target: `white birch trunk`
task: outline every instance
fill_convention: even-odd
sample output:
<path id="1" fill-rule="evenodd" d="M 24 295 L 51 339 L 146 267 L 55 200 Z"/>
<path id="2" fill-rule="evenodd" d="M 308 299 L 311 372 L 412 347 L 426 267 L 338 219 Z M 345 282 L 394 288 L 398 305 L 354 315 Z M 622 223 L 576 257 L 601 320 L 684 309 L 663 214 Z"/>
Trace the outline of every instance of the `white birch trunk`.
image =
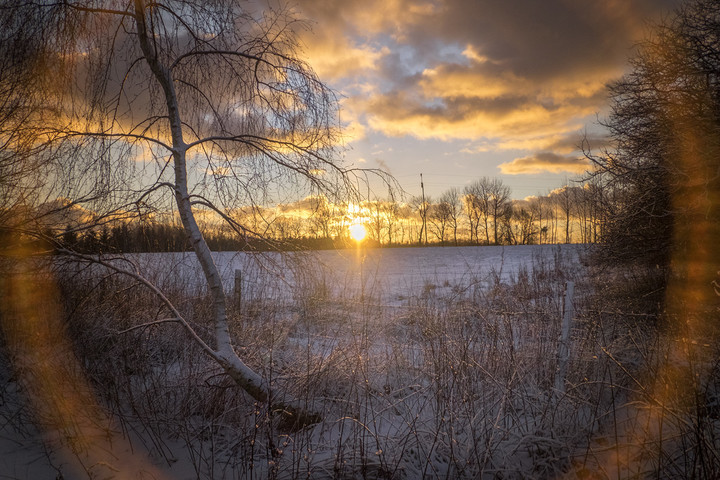
<path id="1" fill-rule="evenodd" d="M 211 252 L 200 230 L 193 213 L 188 187 L 186 156 L 187 146 L 183 138 L 182 123 L 180 111 L 171 71 L 160 62 L 149 39 L 145 16 L 145 0 L 134 0 L 135 20 L 138 29 L 137 33 L 141 49 L 151 70 L 164 92 L 171 132 L 175 181 L 174 183 L 176 203 L 183 227 L 189 239 L 201 266 L 212 297 L 215 345 L 215 350 L 210 354 L 233 380 L 256 400 L 263 403 L 272 401 L 271 409 L 279 410 L 293 423 L 299 426 L 317 422 L 320 418 L 316 414 L 307 412 L 294 401 L 285 399 L 271 394 L 269 386 L 263 378 L 244 363 L 237 355 L 233 348 L 229 330 L 225 295 L 221 277 L 212 257 Z"/>

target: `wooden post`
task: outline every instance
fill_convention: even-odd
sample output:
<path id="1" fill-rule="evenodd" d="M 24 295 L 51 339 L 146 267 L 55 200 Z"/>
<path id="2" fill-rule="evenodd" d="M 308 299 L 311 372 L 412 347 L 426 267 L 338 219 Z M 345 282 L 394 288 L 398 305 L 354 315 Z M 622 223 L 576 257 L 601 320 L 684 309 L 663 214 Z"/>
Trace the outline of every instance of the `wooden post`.
<path id="1" fill-rule="evenodd" d="M 567 281 L 564 296 L 563 315 L 560 339 L 557 354 L 557 366 L 555 378 L 555 389 L 557 394 L 565 394 L 565 376 L 566 378 L 570 349 L 570 337 L 571 323 L 574 316 L 574 307 L 573 303 L 574 287 L 574 282 Z"/>
<path id="2" fill-rule="evenodd" d="M 242 298 L 242 274 L 240 269 L 236 269 L 234 273 L 234 298 L 236 306 L 240 306 Z"/>
<path id="3" fill-rule="evenodd" d="M 420 173 L 421 182 L 422 200 L 422 228 L 420 241 L 422 244 L 422 235 L 424 231 L 425 244 L 427 247 L 427 221 L 426 223 L 427 206 L 425 200 L 425 196 L 423 179 L 423 175 L 424 174 Z"/>

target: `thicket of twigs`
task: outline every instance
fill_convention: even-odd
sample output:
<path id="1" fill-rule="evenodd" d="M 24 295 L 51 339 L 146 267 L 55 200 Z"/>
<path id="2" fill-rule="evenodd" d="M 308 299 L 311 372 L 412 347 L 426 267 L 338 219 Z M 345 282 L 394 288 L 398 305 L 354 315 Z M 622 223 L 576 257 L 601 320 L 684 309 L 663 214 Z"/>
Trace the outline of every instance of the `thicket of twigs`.
<path id="1" fill-rule="evenodd" d="M 720 367 L 717 342 L 685 342 L 681 328 L 642 313 L 648 309 L 625 288 L 630 271 L 590 271 L 567 259 L 559 248 L 553 258 L 541 257 L 507 281 L 495 271 L 443 288 L 429 281 L 400 307 L 379 304 L 373 289 L 329 293 L 321 272 L 309 272 L 299 280 L 291 305 L 270 295 L 247 299 L 233 306 L 234 335 L 242 358 L 281 390 L 289 391 L 323 413 L 321 423 L 296 432 L 286 427 L 275 413 L 254 402 L 171 321 L 162 303 L 140 284 L 105 271 L 62 268 L 56 274 L 62 313 L 55 327 L 69 343 L 29 355 L 28 344 L 13 340 L 23 328 L 4 328 L 4 375 L 2 379 L 2 422 L 28 434 L 33 428 L 53 432 L 54 445 L 63 444 L 83 459 L 82 426 L 72 429 L 36 402 L 62 402 L 69 394 L 61 389 L 38 392 L 37 372 L 29 363 L 48 357 L 60 385 L 77 385 L 61 375 L 82 377 L 87 390 L 72 395 L 94 397 L 107 420 L 107 436 L 123 438 L 134 452 L 148 452 L 148 461 L 173 475 L 188 471 L 199 478 L 631 478 L 650 476 L 708 478 L 720 476 Z M 165 285 L 168 297 L 202 332 L 210 303 L 203 291 L 190 294 L 180 278 L 175 285 Z M 569 362 L 564 366 L 559 353 L 567 282 L 575 283 Z M 97 472 L 86 461 L 82 467 L 90 477 Z"/>

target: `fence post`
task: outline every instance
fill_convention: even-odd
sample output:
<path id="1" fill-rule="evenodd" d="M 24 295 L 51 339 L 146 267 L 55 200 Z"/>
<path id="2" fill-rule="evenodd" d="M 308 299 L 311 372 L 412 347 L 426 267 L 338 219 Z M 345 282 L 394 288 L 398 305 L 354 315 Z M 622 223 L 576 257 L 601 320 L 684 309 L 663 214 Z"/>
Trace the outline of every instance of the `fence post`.
<path id="1" fill-rule="evenodd" d="M 234 298 L 236 306 L 238 306 L 241 304 L 242 296 L 242 274 L 240 269 L 236 269 L 234 272 Z"/>
<path id="2" fill-rule="evenodd" d="M 557 354 L 557 366 L 555 378 L 555 389 L 557 394 L 565 394 L 565 376 L 566 378 L 570 349 L 570 337 L 571 323 L 574 316 L 574 306 L 573 302 L 574 288 L 574 282 L 568 280 L 564 295 L 563 314 L 560 339 Z"/>

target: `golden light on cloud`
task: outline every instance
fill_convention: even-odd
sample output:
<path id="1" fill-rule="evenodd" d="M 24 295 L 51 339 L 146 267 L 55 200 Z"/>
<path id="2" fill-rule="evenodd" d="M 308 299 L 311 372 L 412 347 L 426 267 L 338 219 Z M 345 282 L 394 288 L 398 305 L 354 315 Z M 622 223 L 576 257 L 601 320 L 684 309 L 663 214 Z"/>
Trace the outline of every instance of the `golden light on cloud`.
<path id="1" fill-rule="evenodd" d="M 380 157 L 392 167 L 392 174 L 411 176 L 412 158 L 441 162 L 440 155 L 458 154 L 455 165 L 478 177 L 486 173 L 476 166 L 490 161 L 505 174 L 583 173 L 587 166 L 577 145 L 583 140 L 582 131 L 604 116 L 608 108 L 606 84 L 625 73 L 627 53 L 646 32 L 647 21 L 678 0 L 621 2 L 617 0 L 582 6 L 564 0 L 524 5 L 525 14 L 519 15 L 515 4 L 498 0 L 476 4 L 454 1 L 408 0 L 330 2 L 298 0 L 298 10 L 314 23 L 301 37 L 311 66 L 341 94 L 342 141 L 356 151 L 354 164 L 374 163 L 376 145 L 403 145 L 403 149 Z M 503 165 L 488 153 L 513 151 L 515 157 Z M 560 156 L 549 160 L 540 153 L 549 152 Z"/>
<path id="2" fill-rule="evenodd" d="M 419 85 L 427 98 L 442 97 L 456 97 L 461 96 L 469 98 L 482 98 L 489 99 L 496 98 L 522 91 L 532 91 L 532 84 L 526 79 L 520 78 L 509 72 L 492 76 L 488 75 L 482 75 L 470 69 L 448 68 L 444 66 L 424 70 Z"/>
<path id="3" fill-rule="evenodd" d="M 588 170 L 589 166 L 587 159 L 575 156 L 564 156 L 549 152 L 543 152 L 531 156 L 519 158 L 513 160 L 499 165 L 500 171 L 504 174 L 512 175 L 525 174 L 536 174 L 544 172 L 556 173 L 569 172 L 567 173 L 581 174 Z"/>
<path id="4" fill-rule="evenodd" d="M 329 32 L 325 35 L 307 35 L 304 39 L 306 47 L 306 55 L 313 68 L 322 78 L 335 79 L 351 75 L 358 71 L 374 69 L 377 61 L 389 52 L 387 48 L 377 49 L 367 45 L 355 45 L 342 35 Z"/>
<path id="5" fill-rule="evenodd" d="M 346 143 L 357 141 L 365 138 L 366 134 L 366 127 L 360 122 L 356 120 L 352 120 L 344 125 L 342 133 L 343 141 Z"/>
<path id="6" fill-rule="evenodd" d="M 462 53 L 463 56 L 477 63 L 485 63 L 489 61 L 488 57 L 479 53 L 476 47 L 471 44 L 468 44 L 465 49 Z"/>
<path id="7" fill-rule="evenodd" d="M 535 151 L 550 150 L 559 154 L 569 154 L 577 150 L 582 138 L 582 133 L 578 132 L 551 134 L 535 137 L 513 138 L 504 138 L 497 141 L 492 144 L 493 150 L 520 150 Z"/>
<path id="8" fill-rule="evenodd" d="M 420 107 L 416 111 L 406 110 L 403 114 L 390 110 L 391 106 L 381 106 L 379 102 L 375 107 L 376 111 L 368 120 L 369 126 L 376 131 L 382 131 L 385 135 L 399 137 L 409 135 L 422 139 L 452 140 L 457 139 L 474 139 L 480 136 L 499 138 L 512 135 L 519 139 L 551 136 L 578 130 L 583 124 L 568 124 L 568 119 L 574 116 L 565 113 L 566 109 L 561 108 L 551 111 L 540 106 L 528 105 L 518 109 L 505 112 L 464 111 L 454 115 L 439 115 L 430 110 L 424 111 Z M 576 117 L 584 117 L 590 114 L 590 110 L 577 112 Z"/>
<path id="9" fill-rule="evenodd" d="M 356 221 L 349 226 L 349 232 L 351 237 L 357 242 L 361 242 L 367 236 L 367 231 L 364 224 Z"/>

